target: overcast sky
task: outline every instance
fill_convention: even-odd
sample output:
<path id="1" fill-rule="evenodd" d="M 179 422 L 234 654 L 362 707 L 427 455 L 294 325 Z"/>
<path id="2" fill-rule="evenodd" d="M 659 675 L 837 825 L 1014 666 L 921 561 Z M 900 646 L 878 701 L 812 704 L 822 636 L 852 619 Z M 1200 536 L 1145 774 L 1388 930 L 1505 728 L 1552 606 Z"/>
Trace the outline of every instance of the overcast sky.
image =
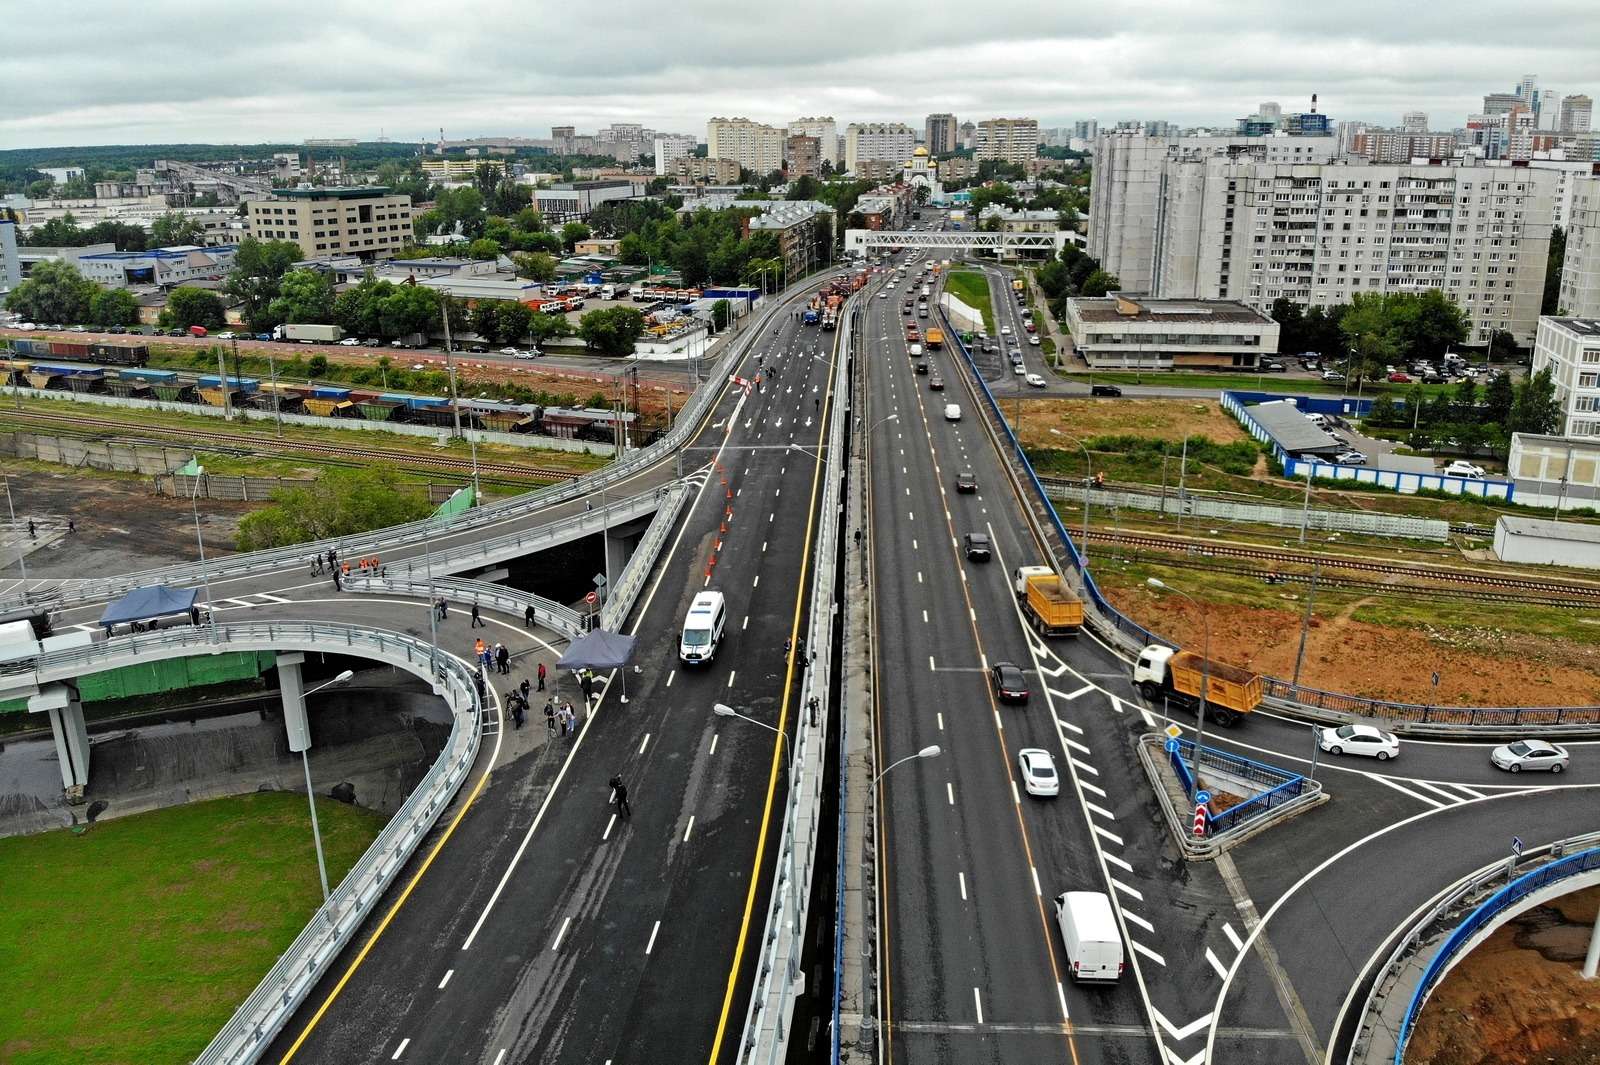
<path id="1" fill-rule="evenodd" d="M 310 136 L 409 139 L 490 135 L 548 136 L 551 124 L 575 124 L 581 133 L 620 120 L 704 137 L 706 117 L 740 115 L 777 123 L 815 114 L 848 121 L 902 120 L 920 127 L 927 112 L 952 111 L 960 118 L 1035 116 L 1047 127 L 1079 120 L 1166 119 L 1189 125 L 1230 122 L 1266 99 L 1300 111 L 1319 93 L 1319 109 L 1336 118 L 1392 123 L 1406 110 L 1426 110 L 1435 128 L 1459 127 L 1487 91 L 1510 91 L 1525 72 L 1559 94 L 1600 94 L 1600 3 L 1590 0 L 1331 1 L 1181 0 L 1087 4 L 1048 0 L 996 3 L 944 0 L 878 4 L 824 0 L 776 4 L 690 0 L 663 3 L 449 0 L 289 0 L 243 5 L 143 0 L 139 3 L 8 3 L 0 101 L 0 148 L 114 143 L 299 141 Z"/>

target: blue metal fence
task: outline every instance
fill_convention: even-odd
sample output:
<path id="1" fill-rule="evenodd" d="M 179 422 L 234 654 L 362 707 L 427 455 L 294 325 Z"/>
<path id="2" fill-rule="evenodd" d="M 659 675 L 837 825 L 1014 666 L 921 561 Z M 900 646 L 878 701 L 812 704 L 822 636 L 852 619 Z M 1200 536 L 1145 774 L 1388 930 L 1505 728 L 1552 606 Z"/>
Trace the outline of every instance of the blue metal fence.
<path id="1" fill-rule="evenodd" d="M 1568 877 L 1600 868 L 1600 848 L 1593 848 L 1550 862 L 1517 878 L 1474 909 L 1441 944 L 1423 972 L 1412 995 L 1398 1033 L 1393 1061 L 1395 1065 L 1403 1065 L 1403 1056 L 1408 1039 L 1426 997 L 1455 956 L 1473 936 L 1505 911 L 1527 896 L 1553 883 Z"/>
<path id="2" fill-rule="evenodd" d="M 1199 756 L 1204 765 L 1234 777 L 1258 785 L 1262 790 L 1252 797 L 1217 814 L 1207 813 L 1207 835 L 1221 833 L 1304 794 L 1306 782 L 1302 776 L 1270 765 L 1214 748 L 1202 747 Z M 1168 758 L 1189 800 L 1194 801 L 1197 788 L 1195 772 L 1189 766 L 1195 759 L 1195 743 L 1187 738 L 1167 742 Z"/>

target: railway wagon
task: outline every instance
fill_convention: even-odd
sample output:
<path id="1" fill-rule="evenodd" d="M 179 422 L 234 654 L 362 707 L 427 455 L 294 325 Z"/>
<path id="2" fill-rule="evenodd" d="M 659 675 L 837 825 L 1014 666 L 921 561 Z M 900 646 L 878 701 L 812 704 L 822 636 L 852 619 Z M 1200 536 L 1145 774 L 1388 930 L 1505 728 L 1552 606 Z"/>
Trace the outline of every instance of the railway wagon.
<path id="1" fill-rule="evenodd" d="M 304 397 L 301 402 L 306 413 L 320 417 L 337 418 L 358 418 L 362 417 L 357 405 L 345 398 L 330 398 Z"/>
<path id="2" fill-rule="evenodd" d="M 86 341 L 50 340 L 46 342 L 50 355 L 57 358 L 87 360 L 90 355 L 90 344 Z"/>
<path id="3" fill-rule="evenodd" d="M 298 413 L 302 411 L 305 398 L 304 389 L 281 383 L 268 381 L 262 384 L 258 392 L 247 397 L 247 402 L 255 408 L 270 412 L 275 410 L 281 413 Z"/>
<path id="4" fill-rule="evenodd" d="M 402 419 L 405 408 L 403 403 L 371 395 L 357 397 L 352 393 L 352 400 L 360 411 L 365 420 L 376 422 L 398 421 Z"/>
<path id="5" fill-rule="evenodd" d="M 81 392 L 95 392 L 104 390 L 104 371 L 97 367 L 46 364 L 35 362 L 26 374 L 27 381 L 33 388 Z"/>
<path id="6" fill-rule="evenodd" d="M 26 374 L 33 365 L 31 361 L 11 358 L 0 359 L 0 383 L 11 385 L 26 384 Z"/>
<path id="7" fill-rule="evenodd" d="M 105 378 L 105 384 L 108 392 L 119 397 L 146 400 L 151 400 L 155 398 L 151 382 L 135 378 L 126 378 L 119 376 Z"/>
<path id="8" fill-rule="evenodd" d="M 89 345 L 91 356 L 97 361 L 116 366 L 143 367 L 148 363 L 149 355 L 148 347 L 143 344 L 137 344 L 106 342 L 94 342 Z"/>
<path id="9" fill-rule="evenodd" d="M 565 408 L 550 407 L 543 410 L 543 432 L 559 438 L 590 440 L 608 442 L 613 440 L 619 416 L 610 410 L 595 408 Z M 630 428 L 636 420 L 636 415 L 625 411 L 620 417 L 621 424 Z"/>
<path id="10" fill-rule="evenodd" d="M 11 343 L 11 349 L 18 355 L 40 357 L 49 357 L 51 353 L 47 341 L 37 340 L 30 338 L 12 338 Z"/>
<path id="11" fill-rule="evenodd" d="M 476 400 L 461 400 L 461 408 L 464 416 L 470 413 L 485 429 L 504 432 L 537 432 L 542 411 L 539 406 L 531 404 L 515 404 L 502 401 Z"/>

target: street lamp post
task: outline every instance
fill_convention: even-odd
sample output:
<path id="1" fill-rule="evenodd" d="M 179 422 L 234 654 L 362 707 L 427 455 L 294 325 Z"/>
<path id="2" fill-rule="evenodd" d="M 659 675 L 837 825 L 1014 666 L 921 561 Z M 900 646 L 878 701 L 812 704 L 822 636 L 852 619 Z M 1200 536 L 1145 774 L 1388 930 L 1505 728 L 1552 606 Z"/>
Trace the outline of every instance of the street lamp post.
<path id="1" fill-rule="evenodd" d="M 303 747 L 301 751 L 318 867 L 324 903 L 328 900 L 330 894 L 318 819 L 315 808 L 314 795 L 309 767 L 308 749 Z M 334 678 L 305 693 L 302 697 L 302 701 L 310 696 L 330 686 L 348 681 L 353 675 L 353 670 L 345 670 Z"/>
<path id="2" fill-rule="evenodd" d="M 1209 678 L 1211 667 L 1209 618 L 1203 606 L 1189 594 L 1154 577 L 1149 577 L 1146 582 L 1152 588 L 1170 591 L 1188 600 L 1200 613 L 1203 626 L 1203 662 L 1197 721 L 1194 758 L 1196 787 L 1200 787 L 1200 760 L 1202 751 Z"/>
<path id="3" fill-rule="evenodd" d="M 1093 481 L 1092 468 L 1092 457 L 1085 444 L 1077 438 L 1052 428 L 1051 432 L 1070 440 L 1084 453 L 1086 464 L 1084 487 L 1084 505 L 1083 528 L 1079 554 L 1084 567 L 1088 562 L 1088 530 L 1090 514 L 1090 492 Z"/>
<path id="4" fill-rule="evenodd" d="M 9 487 L 9 477 L 4 477 L 4 482 L 11 527 L 15 532 L 18 528 L 12 498 Z M 26 596 L 27 574 L 25 557 L 28 549 L 19 542 L 19 562 L 24 596 Z"/>
<path id="5" fill-rule="evenodd" d="M 797 938 L 800 934 L 800 910 L 796 877 L 797 819 L 798 808 L 797 795 L 798 781 L 794 779 L 795 771 L 792 758 L 788 757 L 788 736 L 783 730 L 742 714 L 727 704 L 719 703 L 713 705 L 713 713 L 719 717 L 733 717 L 777 734 L 780 739 L 780 748 L 788 764 L 786 772 L 790 777 L 788 792 L 786 799 L 786 829 L 789 839 L 786 876 L 793 933 Z"/>
<path id="6" fill-rule="evenodd" d="M 209 570 L 206 564 L 201 527 L 198 515 L 197 500 L 198 489 L 203 473 L 203 467 L 197 467 L 191 494 L 192 511 L 196 530 L 199 559 L 206 596 L 209 641 L 216 643 L 216 630 L 215 611 L 209 581 Z"/>

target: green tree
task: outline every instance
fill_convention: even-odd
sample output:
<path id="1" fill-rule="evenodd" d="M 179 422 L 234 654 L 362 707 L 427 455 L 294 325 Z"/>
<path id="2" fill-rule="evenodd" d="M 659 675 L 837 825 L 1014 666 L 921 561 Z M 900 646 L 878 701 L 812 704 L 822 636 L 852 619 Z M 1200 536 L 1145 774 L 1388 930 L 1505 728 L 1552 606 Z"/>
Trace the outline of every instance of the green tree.
<path id="1" fill-rule="evenodd" d="M 329 368 L 329 361 L 326 356 L 319 353 L 312 356 L 307 360 L 307 373 L 312 378 L 325 377 Z"/>
<path id="2" fill-rule="evenodd" d="M 1341 320 L 1341 330 L 1353 354 L 1350 375 L 1353 379 L 1368 380 L 1382 377 L 1384 367 L 1396 359 L 1400 350 L 1394 335 L 1394 324 L 1384 295 L 1376 293 L 1356 293 Z"/>
<path id="3" fill-rule="evenodd" d="M 496 305 L 499 301 L 485 299 L 478 302 L 471 312 L 470 320 L 472 331 L 492 343 L 499 343 L 498 321 L 496 314 Z"/>
<path id="4" fill-rule="evenodd" d="M 531 316 L 528 332 L 536 344 L 551 339 L 567 337 L 573 335 L 574 329 L 564 314 L 535 313 Z"/>
<path id="5" fill-rule="evenodd" d="M 497 259 L 502 251 L 500 245 L 496 240 L 485 238 L 480 238 L 471 242 L 467 251 L 467 256 L 472 259 L 485 261 Z"/>
<path id="6" fill-rule="evenodd" d="M 380 334 L 387 337 L 398 337 L 414 333 L 429 334 L 441 324 L 440 297 L 434 290 L 414 285 L 396 285 L 383 297 L 379 305 L 378 320 Z M 459 324 L 452 320 L 452 328 L 459 328 Z"/>
<path id="7" fill-rule="evenodd" d="M 1095 269 L 1084 281 L 1080 290 L 1080 295 L 1087 297 L 1098 297 L 1103 296 L 1119 287 L 1120 283 L 1119 278 L 1100 269 Z"/>
<path id="8" fill-rule="evenodd" d="M 419 520 L 429 515 L 433 508 L 420 488 L 401 484 L 395 470 L 376 467 L 348 470 L 328 469 L 311 486 L 280 489 L 273 493 L 273 504 L 240 520 L 239 545 L 242 550 L 253 551 L 351 535 Z"/>
<path id="9" fill-rule="evenodd" d="M 812 200 L 816 198 L 821 188 L 821 182 L 809 175 L 802 175 L 791 182 L 789 190 L 785 198 L 791 201 L 797 201 Z"/>
<path id="10" fill-rule="evenodd" d="M 731 305 L 727 299 L 719 299 L 713 303 L 711 310 L 713 327 L 719 331 L 726 328 L 731 318 Z"/>
<path id="11" fill-rule="evenodd" d="M 1515 397 L 1514 388 L 1509 374 L 1500 373 L 1490 380 L 1485 390 L 1484 403 L 1484 421 L 1504 427 L 1510 424 Z"/>
<path id="12" fill-rule="evenodd" d="M 241 243 L 224 285 L 224 292 L 240 306 L 242 318 L 253 331 L 260 332 L 276 324 L 269 319 L 268 308 L 277 297 L 281 278 L 302 255 L 300 247 L 296 242 L 274 240 L 262 241 L 247 237 Z"/>
<path id="13" fill-rule="evenodd" d="M 150 241 L 158 247 L 204 243 L 205 227 L 191 216 L 169 211 L 152 222 L 150 229 Z"/>
<path id="14" fill-rule="evenodd" d="M 1401 423 L 1401 418 L 1395 403 L 1389 394 L 1381 393 L 1374 399 L 1366 417 L 1365 422 L 1377 427 L 1394 426 Z"/>
<path id="15" fill-rule="evenodd" d="M 28 278 L 15 286 L 7 298 L 6 307 L 39 324 L 77 324 L 89 320 L 91 302 L 98 289 L 94 283 L 84 279 L 73 264 L 57 260 L 47 260 L 37 264 Z"/>
<path id="16" fill-rule="evenodd" d="M 512 260 L 515 265 L 518 276 L 541 282 L 553 281 L 557 274 L 557 260 L 548 253 L 539 252 L 513 254 Z"/>
<path id="17" fill-rule="evenodd" d="M 1480 418 L 1478 384 L 1471 378 L 1464 378 L 1452 389 L 1450 400 L 1454 419 L 1461 422 L 1476 422 Z"/>
<path id="18" fill-rule="evenodd" d="M 334 322 L 335 295 L 331 275 L 312 269 L 299 269 L 286 272 L 279 281 L 279 295 L 269 304 L 264 319 L 273 326 L 284 323 L 323 324 Z"/>
<path id="19" fill-rule="evenodd" d="M 139 324 L 139 307 L 134 295 L 125 289 L 110 289 L 102 288 L 95 292 L 90 301 L 88 313 L 88 323 L 101 327 L 120 326 L 135 326 Z"/>
<path id="20" fill-rule="evenodd" d="M 583 315 L 579 323 L 578 334 L 584 341 L 587 348 L 608 355 L 625 355 L 633 352 L 635 343 L 644 330 L 644 317 L 640 311 L 629 307 L 615 307 L 588 312 Z"/>
<path id="21" fill-rule="evenodd" d="M 169 293 L 166 304 L 160 314 L 158 321 L 163 328 L 186 328 L 197 325 L 210 330 L 222 329 L 225 324 L 224 303 L 214 291 L 191 286 L 179 286 Z"/>
<path id="22" fill-rule="evenodd" d="M 334 299 L 333 320 L 347 335 L 375 337 L 384 335 L 380 321 L 382 302 L 395 288 L 390 281 L 376 279 L 369 275 L 360 282 L 341 293 Z"/>
<path id="23" fill-rule="evenodd" d="M 1562 427 L 1562 410 L 1557 398 L 1550 368 L 1546 367 L 1522 382 L 1516 389 L 1508 428 L 1511 433 L 1554 434 Z"/>
<path id="24" fill-rule="evenodd" d="M 589 239 L 591 235 L 590 227 L 582 222 L 572 221 L 562 226 L 561 235 L 564 250 L 570 253 L 578 242 Z"/>
<path id="25" fill-rule="evenodd" d="M 528 334 L 533 316 L 533 312 L 527 305 L 515 300 L 496 301 L 495 310 L 495 323 L 499 342 L 509 344 L 520 344 Z"/>
<path id="26" fill-rule="evenodd" d="M 1440 290 L 1430 289 L 1420 293 L 1398 293 L 1388 296 L 1384 301 L 1385 312 L 1392 322 L 1391 333 L 1402 357 L 1409 360 L 1420 359 L 1436 361 L 1467 337 L 1467 320 L 1463 311 Z"/>
<path id="27" fill-rule="evenodd" d="M 1559 297 L 1566 243 L 1566 235 L 1563 227 L 1557 226 L 1551 230 L 1541 309 L 1541 315 L 1556 315 L 1560 313 Z"/>

